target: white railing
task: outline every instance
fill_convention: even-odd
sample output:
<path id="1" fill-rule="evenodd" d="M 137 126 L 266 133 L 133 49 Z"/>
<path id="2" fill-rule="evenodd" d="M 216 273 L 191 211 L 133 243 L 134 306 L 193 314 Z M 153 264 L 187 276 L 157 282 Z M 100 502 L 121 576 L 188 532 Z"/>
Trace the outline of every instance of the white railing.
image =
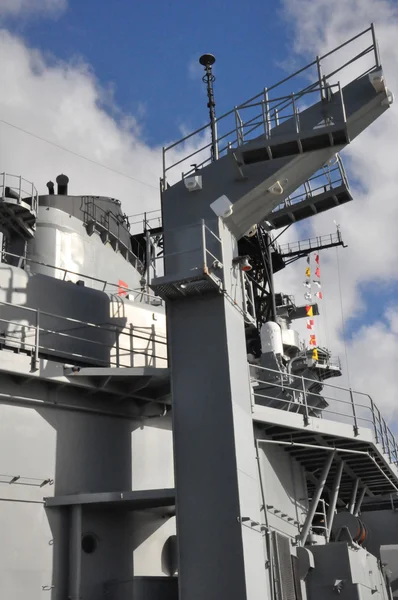
<path id="1" fill-rule="evenodd" d="M 316 102 L 329 98 L 332 93 L 341 95 L 342 117 L 344 121 L 344 106 L 340 84 L 335 82 L 335 76 L 357 62 L 357 70 L 352 75 L 351 80 L 362 76 L 380 66 L 380 61 L 373 23 L 370 27 L 324 55 L 319 57 L 301 69 L 270 87 L 266 88 L 255 96 L 224 114 L 216 119 L 216 128 L 219 134 L 215 142 L 219 158 L 226 154 L 231 147 L 238 147 L 244 143 L 261 135 L 270 137 L 274 128 L 286 120 L 294 119 L 297 134 L 300 130 L 300 110 L 306 109 L 315 94 Z M 162 184 L 164 189 L 171 170 L 195 160 L 198 161 L 195 167 L 182 174 L 183 178 L 211 162 L 211 151 L 213 141 L 203 144 L 203 138 L 210 139 L 211 123 L 209 123 L 163 149 L 163 177 Z M 351 44 L 357 49 L 357 42 L 360 38 L 364 41 L 362 50 L 337 68 L 326 74 L 323 71 L 325 60 Z M 181 144 L 190 150 L 181 158 L 173 162 L 176 147 L 181 151 Z M 299 92 L 291 93 L 290 84 L 298 86 Z M 316 81 L 303 88 L 303 81 L 311 79 Z M 370 55 L 365 65 L 359 60 Z"/>
<path id="2" fill-rule="evenodd" d="M 20 176 L 2 172 L 4 173 L 0 173 L 0 196 L 3 200 L 7 199 L 6 192 L 7 187 L 10 191 L 17 196 L 16 200 L 18 204 L 25 203 L 31 208 L 32 213 L 37 215 L 38 209 L 38 193 L 33 183 Z"/>
<path id="3" fill-rule="evenodd" d="M 0 307 L 12 307 L 13 318 L 0 318 L 0 346 L 15 347 L 29 352 L 32 356 L 32 365 L 36 369 L 40 355 L 52 356 L 93 366 L 110 367 L 129 367 L 136 366 L 137 358 L 141 356 L 145 366 L 157 366 L 159 360 L 164 367 L 167 362 L 167 337 L 156 332 L 154 327 L 134 326 L 128 323 L 126 328 L 119 325 L 93 323 L 28 307 L 0 301 Z M 77 352 L 73 350 L 77 346 L 83 346 L 85 352 Z M 43 321 L 57 323 L 51 327 L 42 325 Z M 82 333 L 76 334 L 76 330 Z"/>
<path id="4" fill-rule="evenodd" d="M 77 279 L 94 284 L 92 289 L 97 289 L 106 293 L 111 296 L 118 295 L 121 290 L 119 283 L 115 283 L 61 267 L 5 251 L 2 251 L 2 255 L 6 258 L 9 257 L 15 259 L 15 266 L 24 269 L 27 264 L 33 264 L 60 272 L 63 276 L 59 278 L 68 282 L 68 277 L 79 278 Z M 155 301 L 157 306 L 163 304 L 160 298 L 146 292 L 140 288 L 131 288 L 123 286 L 122 291 L 123 296 L 136 301 L 151 303 Z"/>
<path id="5" fill-rule="evenodd" d="M 390 463 L 398 466 L 398 444 L 394 436 L 370 395 L 347 388 L 328 383 L 321 382 L 323 388 L 320 394 L 310 391 L 311 386 L 319 382 L 313 379 L 290 374 L 259 366 L 250 365 L 251 380 L 255 399 L 272 401 L 276 400 L 283 405 L 285 410 L 302 413 L 303 421 L 307 426 L 312 412 L 316 407 L 308 402 L 308 397 L 317 397 L 328 402 L 328 407 L 322 410 L 322 416 L 332 415 L 334 420 L 352 425 L 355 436 L 359 434 L 359 426 L 370 428 L 373 432 L 376 442 L 382 446 L 383 453 L 387 456 Z M 293 399 L 289 400 L 269 392 L 275 387 L 280 393 L 287 392 L 292 395 Z"/>
<path id="6" fill-rule="evenodd" d="M 343 185 L 349 190 L 349 186 L 343 163 L 339 155 L 336 153 L 335 161 L 331 164 L 327 164 L 310 178 L 291 195 L 286 198 L 282 203 L 276 206 L 269 217 L 271 220 L 273 214 L 279 211 L 294 205 L 299 204 L 306 200 L 314 198 L 318 195 L 332 190 Z"/>

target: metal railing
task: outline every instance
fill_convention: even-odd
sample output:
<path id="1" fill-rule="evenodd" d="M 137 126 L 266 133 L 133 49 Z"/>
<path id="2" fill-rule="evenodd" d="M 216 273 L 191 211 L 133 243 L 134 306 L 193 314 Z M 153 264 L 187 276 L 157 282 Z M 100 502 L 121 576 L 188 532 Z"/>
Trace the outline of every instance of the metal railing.
<path id="1" fill-rule="evenodd" d="M 398 466 L 398 443 L 377 406 L 369 394 L 328 383 L 321 382 L 323 387 L 322 393 L 312 392 L 311 387 L 319 381 L 255 365 L 250 365 L 250 373 L 255 402 L 257 397 L 261 403 L 265 400 L 281 403 L 286 411 L 292 412 L 296 411 L 302 414 L 304 424 L 308 425 L 310 416 L 313 416 L 314 404 L 307 401 L 309 397 L 328 401 L 328 407 L 321 410 L 321 417 L 328 415 L 333 415 L 333 420 L 349 424 L 353 427 L 354 435 L 358 435 L 360 426 L 367 427 L 373 431 L 375 442 L 381 446 L 383 452 L 388 458 L 389 463 Z M 278 395 L 269 393 L 272 388 L 279 390 Z M 286 391 L 292 398 L 286 399 L 281 395 Z"/>
<path id="2" fill-rule="evenodd" d="M 121 232 L 128 236 L 129 241 L 129 236 L 130 224 L 127 216 L 121 214 L 115 215 L 111 210 L 107 210 L 96 204 L 96 198 L 91 196 L 82 196 L 81 201 L 81 210 L 84 214 L 86 227 L 96 229 L 103 241 L 107 239 L 114 249 L 120 252 L 123 257 L 129 262 L 142 274 L 144 269 L 144 264 L 140 259 L 122 239 Z M 120 205 L 119 201 L 109 199 L 109 201 L 114 204 Z"/>
<path id="3" fill-rule="evenodd" d="M 129 221 L 130 227 L 130 231 L 134 230 L 136 225 L 139 233 L 142 233 L 145 229 L 149 227 L 150 229 L 160 227 L 162 226 L 162 218 L 161 209 L 157 209 L 155 210 L 138 213 L 131 215 L 127 218 L 134 220 Z"/>
<path id="4" fill-rule="evenodd" d="M 379 54 L 373 25 L 324 55 L 318 57 L 309 64 L 248 100 L 229 111 L 216 119 L 216 128 L 219 133 L 215 142 L 220 158 L 233 147 L 238 147 L 244 143 L 262 134 L 270 138 L 274 129 L 283 122 L 291 119 L 298 134 L 300 130 L 300 110 L 307 108 L 312 95 L 316 96 L 316 102 L 330 99 L 333 93 L 340 95 L 343 121 L 345 121 L 344 106 L 340 83 L 334 83 L 335 76 L 354 63 L 369 55 L 370 59 L 364 73 L 361 65 L 353 75 L 352 79 L 358 78 L 380 66 Z M 211 162 L 212 141 L 203 144 L 203 139 L 210 139 L 210 123 L 209 123 L 163 149 L 163 187 L 166 187 L 167 177 L 171 170 L 197 159 L 196 166 L 182 174 L 183 178 Z M 324 61 L 340 50 L 366 36 L 363 49 L 342 65 L 327 74 L 323 73 Z M 172 151 L 182 145 L 187 146 L 187 153 L 177 161 L 169 163 L 168 156 L 176 154 Z M 293 94 L 288 86 L 292 83 L 301 90 Z M 302 87 L 304 81 L 309 79 L 316 80 L 312 84 Z"/>
<path id="5" fill-rule="evenodd" d="M 54 271 L 58 271 L 63 276 L 58 278 L 67 281 L 73 281 L 67 277 L 77 278 L 75 282 L 80 280 L 86 282 L 91 282 L 93 289 L 97 289 L 106 293 L 111 296 L 119 295 L 127 296 L 135 301 L 139 301 L 149 303 L 153 302 L 156 297 L 156 305 L 162 305 L 163 303 L 160 298 L 146 292 L 140 288 L 130 288 L 124 285 L 121 291 L 120 283 L 115 283 L 64 268 L 16 254 L 2 250 L 1 254 L 5 257 L 16 259 L 15 266 L 25 269 L 27 264 L 32 264 L 47 268 Z M 3 265 L 8 265 L 5 260 Z"/>
<path id="6" fill-rule="evenodd" d="M 49 355 L 92 366 L 111 367 L 128 367 L 135 366 L 138 358 L 147 366 L 156 366 L 157 361 L 161 361 L 163 367 L 167 361 L 167 338 L 155 331 L 154 327 L 145 327 L 128 324 L 127 328 L 109 323 L 93 323 L 28 307 L 0 301 L 0 306 L 12 308 L 13 318 L 0 318 L 0 345 L 27 351 L 32 355 L 32 366 L 36 369 L 40 355 Z M 76 346 L 83 346 L 84 352 L 74 352 Z M 19 311 L 25 321 L 20 320 L 16 315 Z M 43 321 L 56 324 L 44 326 Z"/>
<path id="7" fill-rule="evenodd" d="M 269 217 L 272 221 L 272 215 L 283 209 L 293 206 L 307 200 L 314 198 L 318 195 L 332 190 L 343 185 L 349 190 L 349 184 L 342 160 L 337 153 L 334 160 L 331 164 L 327 164 L 310 178 L 291 195 L 286 198 L 282 203 L 276 206 Z"/>
<path id="8" fill-rule="evenodd" d="M 279 253 L 283 256 L 287 256 L 292 253 L 306 252 L 312 249 L 317 249 L 324 246 L 342 244 L 342 237 L 339 228 L 335 233 L 318 236 L 309 239 L 286 243 L 281 245 L 275 244 L 274 245 Z"/>
<path id="9" fill-rule="evenodd" d="M 31 212 L 37 215 L 38 209 L 38 193 L 33 183 L 20 176 L 4 172 L 0 174 L 0 195 L 3 200 L 7 199 L 6 192 L 7 188 L 17 196 L 17 203 L 20 204 L 24 203 L 30 207 Z"/>
<path id="10" fill-rule="evenodd" d="M 173 239 L 177 241 L 180 231 L 186 233 L 187 229 L 192 230 L 191 238 L 192 246 L 185 250 L 170 252 L 161 256 L 155 257 L 154 262 L 161 261 L 168 262 L 168 276 L 181 275 L 184 268 L 190 271 L 194 277 L 201 272 L 209 274 L 223 268 L 222 259 L 222 241 L 206 224 L 203 219 L 198 223 L 193 223 L 185 227 L 172 229 Z M 214 252 L 209 249 L 209 246 L 213 248 Z M 217 251 L 218 257 L 213 253 Z M 155 277 L 154 282 L 157 282 Z"/>

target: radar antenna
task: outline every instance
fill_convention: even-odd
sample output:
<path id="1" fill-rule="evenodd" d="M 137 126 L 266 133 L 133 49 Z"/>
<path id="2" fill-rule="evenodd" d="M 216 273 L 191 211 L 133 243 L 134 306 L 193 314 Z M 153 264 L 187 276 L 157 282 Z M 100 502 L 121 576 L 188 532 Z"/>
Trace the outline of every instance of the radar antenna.
<path id="1" fill-rule="evenodd" d="M 212 66 L 215 62 L 215 57 L 211 54 L 204 54 L 199 58 L 199 62 L 205 69 L 205 74 L 201 80 L 206 84 L 207 90 L 209 114 L 210 118 L 211 136 L 211 155 L 212 161 L 216 161 L 218 158 L 217 131 L 215 109 L 215 104 L 213 84 L 215 80 L 215 77 L 212 72 Z"/>

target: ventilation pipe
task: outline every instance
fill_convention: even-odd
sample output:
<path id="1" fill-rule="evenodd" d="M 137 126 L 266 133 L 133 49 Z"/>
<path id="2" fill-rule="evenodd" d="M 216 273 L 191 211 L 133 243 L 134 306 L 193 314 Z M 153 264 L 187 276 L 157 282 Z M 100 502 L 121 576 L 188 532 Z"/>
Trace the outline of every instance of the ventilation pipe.
<path id="1" fill-rule="evenodd" d="M 54 195 L 54 183 L 51 181 L 50 181 L 45 185 L 47 186 L 49 195 Z"/>
<path id="2" fill-rule="evenodd" d="M 60 176 L 57 176 L 56 180 L 58 187 L 58 195 L 67 195 L 68 193 L 68 187 L 69 179 L 66 175 L 62 174 L 58 175 Z"/>

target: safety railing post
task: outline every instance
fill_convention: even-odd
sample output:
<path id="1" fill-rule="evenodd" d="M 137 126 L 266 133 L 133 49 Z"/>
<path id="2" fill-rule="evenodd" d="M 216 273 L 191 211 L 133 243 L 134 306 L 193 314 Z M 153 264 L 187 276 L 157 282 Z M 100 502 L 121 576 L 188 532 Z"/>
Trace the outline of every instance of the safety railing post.
<path id="1" fill-rule="evenodd" d="M 371 408 L 372 417 L 372 421 L 374 429 L 375 439 L 375 440 L 377 444 L 379 439 L 378 435 L 376 423 L 375 413 L 374 404 L 372 398 L 369 396 Z"/>
<path id="2" fill-rule="evenodd" d="M 299 132 L 299 122 L 297 110 L 294 93 L 292 93 L 291 96 L 293 112 L 293 116 L 295 124 L 297 135 Z"/>
<path id="3" fill-rule="evenodd" d="M 6 174 L 5 172 L 1 175 L 3 175 L 2 180 L 3 180 L 2 185 L 2 199 L 6 198 L 5 197 L 6 178 Z"/>
<path id="4" fill-rule="evenodd" d="M 354 435 L 357 436 L 359 432 L 358 429 L 358 424 L 356 412 L 355 404 L 353 396 L 353 392 L 351 388 L 349 388 L 350 396 L 351 403 L 353 416 L 354 424 L 353 428 L 354 430 Z"/>
<path id="5" fill-rule="evenodd" d="M 394 447 L 395 457 L 394 464 L 398 465 L 398 448 L 397 443 L 395 437 L 394 438 Z"/>
<path id="6" fill-rule="evenodd" d="M 201 221 L 202 235 L 203 255 L 203 265 L 204 273 L 208 272 L 207 271 L 207 263 L 206 244 L 206 232 L 205 227 L 206 229 L 205 221 L 203 218 Z"/>
<path id="7" fill-rule="evenodd" d="M 116 366 L 119 367 L 120 367 L 120 344 L 118 332 L 118 329 L 115 325 L 115 340 L 116 360 Z"/>
<path id="8" fill-rule="evenodd" d="M 384 454 L 386 451 L 386 447 L 385 443 L 384 434 L 381 417 L 380 410 L 377 408 L 378 417 L 380 433 L 381 437 L 382 449 Z"/>
<path id="9" fill-rule="evenodd" d="M 262 104 L 263 112 L 264 126 L 264 130 L 266 138 L 269 138 L 270 134 L 270 128 L 269 111 L 268 90 L 267 88 L 264 88 L 264 100 Z"/>
<path id="10" fill-rule="evenodd" d="M 386 423 L 384 419 L 383 420 L 383 426 L 386 439 L 386 446 L 387 454 L 389 458 L 389 462 L 391 463 L 391 454 L 389 437 Z"/>
<path id="11" fill-rule="evenodd" d="M 164 146 L 162 149 L 162 169 L 163 173 L 162 184 L 163 189 L 166 189 L 166 151 Z"/>
<path id="12" fill-rule="evenodd" d="M 374 25 L 372 22 L 371 27 L 371 29 L 373 45 L 374 53 L 375 57 L 376 67 L 380 67 L 380 57 L 378 43 L 376 38 Z"/>
<path id="13" fill-rule="evenodd" d="M 303 376 L 301 377 L 302 383 L 303 396 L 304 406 L 304 413 L 303 417 L 304 421 L 304 425 L 307 426 L 309 423 L 309 417 L 307 399 L 304 377 Z"/>
<path id="14" fill-rule="evenodd" d="M 40 337 L 39 333 L 40 327 L 40 313 L 39 309 L 36 309 L 35 335 L 35 344 L 32 355 L 32 365 L 31 363 L 32 370 L 36 370 L 38 369 L 39 361 L 39 351 Z"/>
<path id="15" fill-rule="evenodd" d="M 22 203 L 21 202 L 22 188 L 22 176 L 19 176 L 19 182 L 18 199 L 18 204 Z"/>
<path id="16" fill-rule="evenodd" d="M 318 75 L 318 78 L 320 89 L 321 100 L 325 100 L 324 99 L 323 80 L 321 64 L 321 61 L 319 56 L 317 56 L 316 59 Z"/>
<path id="17" fill-rule="evenodd" d="M 242 121 L 239 114 L 237 107 L 235 106 L 234 110 L 235 118 L 236 135 L 237 141 L 237 145 L 239 146 L 243 144 L 244 140 L 242 128 Z"/>

